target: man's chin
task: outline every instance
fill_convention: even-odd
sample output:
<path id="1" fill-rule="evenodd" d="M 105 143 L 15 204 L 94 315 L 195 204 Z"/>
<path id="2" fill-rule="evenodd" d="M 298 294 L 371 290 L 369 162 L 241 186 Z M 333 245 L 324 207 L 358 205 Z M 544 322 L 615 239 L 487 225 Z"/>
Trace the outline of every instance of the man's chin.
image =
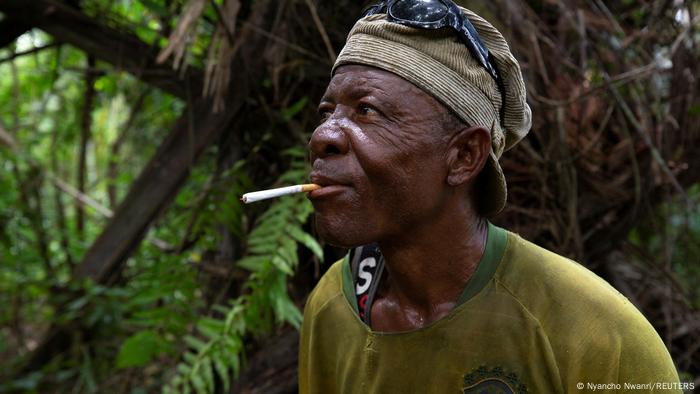
<path id="1" fill-rule="evenodd" d="M 374 242 L 368 236 L 369 232 L 358 230 L 358 228 L 366 228 L 363 226 L 358 226 L 358 223 L 354 223 L 350 221 L 342 220 L 330 220 L 320 215 L 316 215 L 315 220 L 315 226 L 318 236 L 327 243 L 334 246 L 344 248 L 353 248 Z"/>

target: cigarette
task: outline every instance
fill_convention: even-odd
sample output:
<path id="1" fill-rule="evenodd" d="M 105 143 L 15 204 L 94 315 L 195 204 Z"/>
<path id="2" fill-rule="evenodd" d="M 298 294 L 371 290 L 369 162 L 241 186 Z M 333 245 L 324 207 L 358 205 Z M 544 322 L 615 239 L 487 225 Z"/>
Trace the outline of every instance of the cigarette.
<path id="1" fill-rule="evenodd" d="M 246 204 L 267 199 L 303 192 L 309 192 L 321 188 L 321 186 L 316 184 L 300 184 L 302 185 L 297 185 L 254 192 L 244 194 L 240 200 Z"/>

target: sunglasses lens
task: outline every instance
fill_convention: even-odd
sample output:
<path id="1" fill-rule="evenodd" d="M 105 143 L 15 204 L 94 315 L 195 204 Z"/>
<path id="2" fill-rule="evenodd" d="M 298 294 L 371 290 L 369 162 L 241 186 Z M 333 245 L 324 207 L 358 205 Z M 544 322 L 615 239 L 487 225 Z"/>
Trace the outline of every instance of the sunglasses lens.
<path id="1" fill-rule="evenodd" d="M 393 4 L 390 10 L 391 16 L 397 19 L 425 23 L 435 22 L 440 20 L 446 16 L 448 12 L 448 7 L 439 0 L 399 0 Z"/>

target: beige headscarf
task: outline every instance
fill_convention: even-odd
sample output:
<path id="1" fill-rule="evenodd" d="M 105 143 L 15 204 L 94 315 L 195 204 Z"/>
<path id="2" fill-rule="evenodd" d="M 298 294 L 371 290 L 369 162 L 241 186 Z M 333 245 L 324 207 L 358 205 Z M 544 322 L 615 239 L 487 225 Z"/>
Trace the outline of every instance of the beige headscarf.
<path id="1" fill-rule="evenodd" d="M 471 11 L 460 7 L 474 26 L 486 46 L 494 57 L 504 84 L 506 99 L 502 123 L 499 116 L 502 100 L 496 82 L 471 54 L 466 46 L 456 39 L 456 33 L 450 29 L 433 30 L 413 28 L 386 21 L 386 14 L 378 14 L 360 19 L 350 32 L 347 41 L 334 66 L 332 73 L 340 66 L 347 64 L 358 64 L 372 66 L 389 71 L 407 80 L 433 96 L 471 126 L 481 125 L 491 130 L 492 147 L 489 158 L 481 175 L 483 190 L 476 190 L 480 213 L 490 218 L 499 213 L 505 205 L 507 193 L 506 182 L 498 160 L 504 151 L 510 149 L 528 133 L 531 125 L 531 111 L 526 101 L 526 91 L 520 68 L 501 33 L 488 22 Z"/>

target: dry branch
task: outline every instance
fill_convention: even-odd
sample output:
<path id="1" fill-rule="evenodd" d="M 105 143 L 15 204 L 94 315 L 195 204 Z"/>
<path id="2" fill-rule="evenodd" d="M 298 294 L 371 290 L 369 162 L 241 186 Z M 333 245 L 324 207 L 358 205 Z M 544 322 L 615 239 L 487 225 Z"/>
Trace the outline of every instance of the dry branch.
<path id="1" fill-rule="evenodd" d="M 37 53 L 47 49 L 53 48 L 61 45 L 61 42 L 53 42 L 43 46 L 37 47 L 24 51 L 20 52 L 16 52 L 11 55 L 4 58 L 0 59 L 0 64 L 13 60 L 20 57 L 29 55 Z"/>
<path id="2" fill-rule="evenodd" d="M 217 112 L 224 109 L 226 95 L 227 95 L 230 82 L 231 73 L 234 71 L 231 63 L 238 49 L 246 38 L 248 32 L 244 31 L 236 37 L 237 20 L 241 5 L 239 0 L 227 0 L 223 6 L 223 12 L 212 0 L 212 5 L 216 9 L 219 19 L 216 30 L 210 44 L 208 53 L 203 94 L 208 97 L 213 97 L 214 101 L 213 111 Z"/>
<path id="3" fill-rule="evenodd" d="M 640 258 L 615 252 L 622 250 L 629 233 L 644 218 L 655 213 L 655 206 L 675 195 L 685 201 L 687 214 L 698 211 L 685 192 L 686 187 L 700 181 L 700 172 L 687 170 L 699 165 L 700 125 L 691 119 L 692 108 L 700 102 L 700 90 L 697 81 L 699 57 L 697 50 L 697 36 L 691 44 L 691 26 L 677 26 L 673 9 L 662 0 L 645 3 L 655 16 L 646 22 L 620 15 L 625 6 L 619 2 L 553 1 L 532 5 L 539 8 L 536 13 L 526 2 L 498 0 L 488 5 L 494 16 L 507 26 L 506 35 L 522 62 L 532 102 L 534 122 L 530 137 L 502 158 L 509 183 L 509 205 L 498 221 L 540 244 L 576 259 L 594 269 L 633 300 L 660 332 L 683 371 L 700 371 L 700 354 L 687 355 L 687 344 L 700 342 L 700 331 L 684 331 L 683 335 L 671 335 L 698 315 L 679 288 L 672 286 L 669 255 L 642 260 L 647 264 L 633 264 Z M 673 241 L 662 235 L 666 252 L 673 248 Z M 643 288 L 645 296 L 634 294 Z"/>
<path id="4" fill-rule="evenodd" d="M 103 216 L 110 219 L 113 215 L 113 211 L 104 206 L 88 195 L 87 195 L 58 178 L 52 175 L 52 182 L 57 188 L 70 196 L 77 201 L 81 203 L 81 209 L 84 209 L 82 205 L 88 206 L 94 209 Z"/>
<path id="5" fill-rule="evenodd" d="M 316 26 L 326 48 L 331 64 L 335 63 L 336 59 L 336 55 L 325 27 L 318 14 L 317 8 L 316 7 L 312 0 L 305 0 L 306 4 L 310 11 L 313 20 Z"/>
<path id="6" fill-rule="evenodd" d="M 189 43 L 194 39 L 193 35 L 205 6 L 207 0 L 190 0 L 181 16 L 175 29 L 170 36 L 168 40 L 168 45 L 159 54 L 156 61 L 160 64 L 164 63 L 168 57 L 173 56 L 173 69 L 180 70 L 187 66 L 186 59 L 187 48 L 189 47 Z"/>

